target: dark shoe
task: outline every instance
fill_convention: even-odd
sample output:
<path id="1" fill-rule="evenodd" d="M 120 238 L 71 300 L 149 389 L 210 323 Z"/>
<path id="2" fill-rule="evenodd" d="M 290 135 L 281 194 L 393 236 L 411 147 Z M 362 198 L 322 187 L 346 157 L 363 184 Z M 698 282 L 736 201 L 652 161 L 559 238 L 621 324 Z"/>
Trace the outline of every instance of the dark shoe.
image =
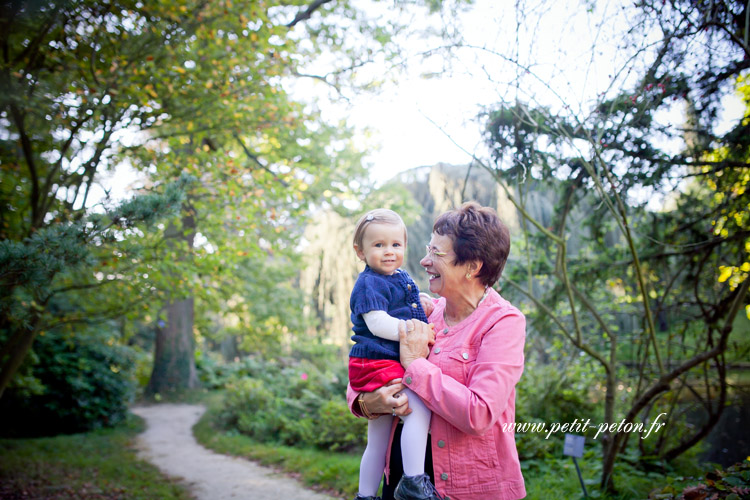
<path id="1" fill-rule="evenodd" d="M 354 500 L 381 500 L 381 497 L 373 496 L 368 496 L 366 497 L 362 496 L 358 493 Z"/>
<path id="2" fill-rule="evenodd" d="M 394 498 L 397 500 L 444 500 L 439 495 L 427 474 L 423 474 L 415 476 L 402 476 L 394 492 Z"/>

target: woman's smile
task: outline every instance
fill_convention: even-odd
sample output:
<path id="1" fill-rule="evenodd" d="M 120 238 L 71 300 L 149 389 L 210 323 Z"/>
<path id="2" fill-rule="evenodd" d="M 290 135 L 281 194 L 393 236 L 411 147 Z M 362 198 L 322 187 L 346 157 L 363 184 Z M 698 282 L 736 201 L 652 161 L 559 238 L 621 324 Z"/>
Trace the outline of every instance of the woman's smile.
<path id="1" fill-rule="evenodd" d="M 429 279 L 429 288 L 431 292 L 441 295 L 446 291 L 446 281 L 451 282 L 450 276 L 454 274 L 460 274 L 461 270 L 452 264 L 453 241 L 448 237 L 443 235 L 433 234 L 429 245 L 427 253 L 420 263 L 428 275 Z"/>

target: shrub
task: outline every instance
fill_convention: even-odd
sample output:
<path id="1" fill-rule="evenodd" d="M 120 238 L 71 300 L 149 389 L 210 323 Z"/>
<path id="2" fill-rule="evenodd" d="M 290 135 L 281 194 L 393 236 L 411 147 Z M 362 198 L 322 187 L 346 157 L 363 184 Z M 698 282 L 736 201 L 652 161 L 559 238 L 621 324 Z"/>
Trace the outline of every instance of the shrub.
<path id="1" fill-rule="evenodd" d="M 254 374 L 234 381 L 227 386 L 227 393 L 222 414 L 224 425 L 252 437 L 261 442 L 274 442 L 290 446 L 316 447 L 328 450 L 349 450 L 365 442 L 366 422 L 351 415 L 348 409 L 345 398 L 346 387 L 345 362 L 326 363 L 286 359 L 287 367 L 277 362 L 256 359 L 252 362 L 263 366 L 255 366 Z"/>
<path id="2" fill-rule="evenodd" d="M 319 410 L 318 432 L 315 443 L 318 447 L 334 451 L 349 451 L 364 445 L 367 428 L 366 420 L 352 417 L 345 399 L 326 401 Z"/>
<path id="3" fill-rule="evenodd" d="M 228 426 L 237 428 L 240 432 L 257 438 L 262 441 L 265 436 L 272 436 L 277 434 L 279 429 L 277 414 L 278 414 L 278 405 L 274 394 L 268 389 L 263 381 L 258 379 L 247 378 L 236 382 L 228 388 L 223 417 Z"/>
<path id="4" fill-rule="evenodd" d="M 724 470 L 716 469 L 705 474 L 704 480 L 696 485 L 689 486 L 683 489 L 670 484 L 652 490 L 653 498 L 658 498 L 666 500 L 684 500 L 721 499 L 737 500 L 750 498 L 750 457 L 744 461 L 731 466 Z"/>
<path id="5" fill-rule="evenodd" d="M 249 377 L 260 377 L 264 376 L 264 370 L 270 370 L 270 372 L 266 372 L 265 376 L 272 376 L 278 373 L 281 368 L 266 363 L 261 359 L 254 356 L 248 356 L 238 361 L 232 362 L 223 362 L 219 354 L 209 352 L 207 353 L 199 353 L 196 357 L 196 367 L 200 381 L 205 388 L 210 389 L 220 389 L 225 388 L 237 381 Z"/>
<path id="6" fill-rule="evenodd" d="M 103 328 L 70 334 L 57 332 L 48 332 L 35 340 L 31 373 L 42 388 L 31 393 L 24 388 L 16 386 L 8 389 L 0 401 L 0 428 L 4 436 L 38 436 L 82 432 L 105 426 L 111 426 L 123 420 L 135 391 L 134 372 L 134 353 L 131 348 L 119 344 L 113 331 Z"/>

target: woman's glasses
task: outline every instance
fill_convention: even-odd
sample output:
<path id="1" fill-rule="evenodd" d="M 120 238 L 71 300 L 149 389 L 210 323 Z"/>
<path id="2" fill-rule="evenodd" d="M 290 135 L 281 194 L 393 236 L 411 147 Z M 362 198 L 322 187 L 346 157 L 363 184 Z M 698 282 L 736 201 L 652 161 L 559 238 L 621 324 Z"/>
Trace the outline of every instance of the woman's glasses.
<path id="1" fill-rule="evenodd" d="M 439 251 L 434 247 L 428 244 L 427 246 L 426 244 L 426 250 L 428 254 L 432 258 L 439 257 L 443 257 L 449 254 L 447 253 L 449 252 L 443 252 Z"/>

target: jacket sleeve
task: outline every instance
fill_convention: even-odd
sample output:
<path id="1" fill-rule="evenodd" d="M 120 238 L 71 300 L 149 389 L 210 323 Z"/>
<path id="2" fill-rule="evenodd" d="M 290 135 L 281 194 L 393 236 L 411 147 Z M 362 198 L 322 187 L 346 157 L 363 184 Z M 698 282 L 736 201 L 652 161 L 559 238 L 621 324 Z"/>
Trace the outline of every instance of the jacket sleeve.
<path id="1" fill-rule="evenodd" d="M 499 318 L 482 337 L 475 361 L 469 366 L 465 385 L 452 377 L 443 373 L 439 367 L 426 359 L 419 359 L 410 364 L 404 375 L 403 382 L 419 396 L 431 410 L 462 431 L 468 434 L 481 435 L 489 430 L 506 410 L 515 386 L 521 376 L 524 364 L 525 318 L 519 311 L 513 308 Z"/>
<path id="2" fill-rule="evenodd" d="M 347 386 L 347 402 L 350 410 L 352 414 L 358 417 L 364 416 L 359 413 L 359 406 L 356 400 L 359 394 L 359 393 L 352 389 L 350 383 Z"/>

